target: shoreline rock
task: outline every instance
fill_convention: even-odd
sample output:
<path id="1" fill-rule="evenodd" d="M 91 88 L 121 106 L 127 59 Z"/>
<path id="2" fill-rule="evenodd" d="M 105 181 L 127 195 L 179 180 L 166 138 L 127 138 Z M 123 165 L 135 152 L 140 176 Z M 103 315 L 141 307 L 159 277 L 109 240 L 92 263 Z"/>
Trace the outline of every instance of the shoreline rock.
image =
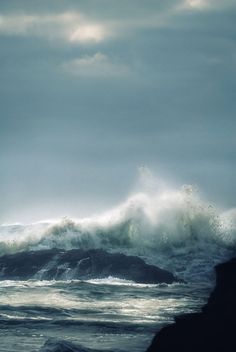
<path id="1" fill-rule="evenodd" d="M 168 284 L 179 281 L 173 274 L 166 270 L 161 269 L 155 266 L 146 264 L 141 258 L 134 256 L 129 256 L 119 253 L 109 253 L 101 249 L 86 250 L 78 249 L 73 249 L 68 251 L 57 249 L 21 252 L 0 257 L 0 280 L 27 280 L 31 279 L 42 280 L 67 280 L 78 279 L 82 280 L 106 278 L 112 276 L 121 279 L 131 280 L 137 283 L 153 284 L 164 283 Z"/>
<path id="2" fill-rule="evenodd" d="M 230 352 L 236 351 L 236 258 L 227 262 L 216 266 L 216 285 L 208 300 L 207 304 L 203 307 L 201 313 L 194 313 L 177 316 L 174 323 L 165 327 L 158 332 L 146 352 L 171 352 L 176 351 L 187 352 Z"/>

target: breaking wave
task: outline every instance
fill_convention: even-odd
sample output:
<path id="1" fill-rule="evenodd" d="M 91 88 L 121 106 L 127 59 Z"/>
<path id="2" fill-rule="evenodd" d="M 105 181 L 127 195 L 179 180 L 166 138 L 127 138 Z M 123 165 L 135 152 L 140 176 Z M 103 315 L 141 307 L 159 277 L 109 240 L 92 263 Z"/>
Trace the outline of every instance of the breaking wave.
<path id="1" fill-rule="evenodd" d="M 178 190 L 171 190 L 163 189 L 156 192 L 142 192 L 134 195 L 118 207 L 100 216 L 79 220 L 64 218 L 56 222 L 49 222 L 26 225 L 0 225 L 0 255 L 21 251 L 38 250 L 54 248 L 68 249 L 79 248 L 85 249 L 96 248 L 101 248 L 111 251 L 118 251 L 141 256 L 149 262 L 170 270 L 184 279 L 203 277 L 217 263 L 229 258 L 234 254 L 236 246 L 236 209 L 221 214 L 212 206 L 201 200 L 196 190 L 190 186 L 185 186 Z"/>

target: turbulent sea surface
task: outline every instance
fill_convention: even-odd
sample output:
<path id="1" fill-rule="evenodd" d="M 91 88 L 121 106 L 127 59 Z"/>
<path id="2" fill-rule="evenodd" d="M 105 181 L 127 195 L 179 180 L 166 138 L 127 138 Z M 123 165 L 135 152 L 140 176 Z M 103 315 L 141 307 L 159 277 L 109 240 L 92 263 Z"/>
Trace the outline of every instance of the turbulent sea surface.
<path id="1" fill-rule="evenodd" d="M 66 218 L 60 221 L 35 223 L 27 225 L 17 224 L 4 224 L 0 226 L 0 255 L 24 251 L 57 248 L 68 250 L 75 248 L 89 249 L 94 248 L 102 248 L 111 252 L 120 252 L 140 256 L 147 262 L 171 271 L 186 283 L 146 285 L 112 277 L 83 281 L 75 280 L 71 277 L 64 281 L 42 281 L 34 279 L 27 281 L 0 281 L 0 351 L 38 351 L 48 338 L 54 337 L 82 344 L 93 349 L 116 351 L 145 351 L 156 331 L 165 324 L 172 321 L 175 315 L 198 310 L 205 301 L 214 283 L 214 265 L 235 255 L 236 242 L 235 219 L 236 212 L 232 210 L 221 213 L 199 198 L 192 188 L 188 186 L 180 190 L 162 190 L 156 193 L 140 193 L 131 197 L 119 207 L 101 216 L 80 220 L 73 220 Z"/>
<path id="2" fill-rule="evenodd" d="M 84 282 L 76 281 L 50 281 L 35 281 L 21 282 L 5 281 L 0 284 L 1 300 L 0 327 L 1 351 L 24 351 L 38 350 L 48 338 L 53 337 L 67 339 L 95 349 L 107 350 L 136 351 L 144 351 L 159 327 L 173 319 L 173 315 L 194 310 L 201 305 L 207 291 L 193 286 L 176 284 L 170 285 L 140 285 L 116 279 L 109 278 L 105 280 L 98 280 Z"/>

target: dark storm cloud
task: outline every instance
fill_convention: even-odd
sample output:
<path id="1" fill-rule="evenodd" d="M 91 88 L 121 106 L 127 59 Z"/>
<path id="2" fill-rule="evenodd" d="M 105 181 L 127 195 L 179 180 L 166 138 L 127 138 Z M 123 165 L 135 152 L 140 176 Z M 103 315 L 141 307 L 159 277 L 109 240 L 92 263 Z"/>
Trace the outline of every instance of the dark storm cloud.
<path id="1" fill-rule="evenodd" d="M 138 166 L 144 164 L 179 183 L 197 183 L 210 198 L 226 206 L 235 206 L 232 176 L 235 172 L 234 150 L 235 120 L 235 73 L 236 61 L 235 30 L 236 7 L 232 1 L 221 2 L 217 1 L 111 1 L 0 1 L 0 41 L 2 50 L 0 56 L 0 93 L 1 109 L 0 126 L 1 190 L 1 221 L 26 220 L 69 214 L 76 216 L 105 208 L 124 198 L 131 188 Z"/>

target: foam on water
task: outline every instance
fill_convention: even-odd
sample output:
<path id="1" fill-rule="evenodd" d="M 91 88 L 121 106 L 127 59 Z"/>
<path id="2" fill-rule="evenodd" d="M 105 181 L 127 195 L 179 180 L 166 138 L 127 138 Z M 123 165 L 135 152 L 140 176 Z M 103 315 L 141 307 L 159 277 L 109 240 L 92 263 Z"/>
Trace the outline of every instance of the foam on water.
<path id="1" fill-rule="evenodd" d="M 184 186 L 178 190 L 161 185 L 139 192 L 129 197 L 124 203 L 100 216 L 77 220 L 65 218 L 56 222 L 44 222 L 26 225 L 17 224 L 0 226 L 0 254 L 13 253 L 20 251 L 37 250 L 55 248 L 69 249 L 78 248 L 86 249 L 93 248 L 102 248 L 112 251 L 121 251 L 127 254 L 133 254 L 143 256 L 149 262 L 157 264 L 164 268 L 169 269 L 186 279 L 202 277 L 208 269 L 213 267 L 217 263 L 230 257 L 234 253 L 236 246 L 236 209 L 221 213 L 205 201 L 201 200 L 195 188 L 191 186 Z"/>

